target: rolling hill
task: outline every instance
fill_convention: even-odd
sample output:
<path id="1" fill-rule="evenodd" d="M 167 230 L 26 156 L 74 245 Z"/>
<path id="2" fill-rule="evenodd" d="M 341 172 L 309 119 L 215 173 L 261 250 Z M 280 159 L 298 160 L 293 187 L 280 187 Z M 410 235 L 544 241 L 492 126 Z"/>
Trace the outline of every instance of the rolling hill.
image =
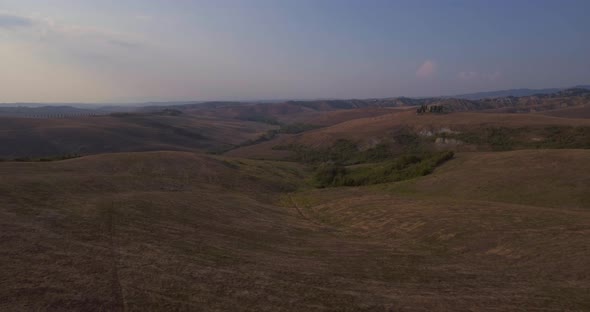
<path id="1" fill-rule="evenodd" d="M 49 112 L 62 118 L 32 118 L 0 117 L 0 158 L 47 157 L 59 157 L 69 154 L 85 155 L 109 152 L 168 150 L 221 152 L 239 148 L 232 155 L 251 157 L 281 158 L 287 153 L 273 151 L 274 143 L 315 145 L 330 144 L 334 139 L 343 138 L 365 141 L 361 144 L 372 145 L 402 128 L 422 129 L 427 132 L 437 127 L 449 128 L 451 124 L 461 129 L 491 126 L 504 127 L 510 123 L 511 127 L 531 125 L 554 125 L 565 126 L 567 122 L 532 116 L 531 112 L 541 114 L 582 118 L 590 99 L 590 91 L 578 88 L 562 90 L 553 94 L 533 96 L 486 99 L 476 101 L 451 98 L 431 98 L 421 99 L 399 98 L 352 100 L 289 101 L 274 103 L 209 102 L 137 108 L 135 112 L 122 112 L 105 115 L 105 111 L 62 107 L 12 108 L 1 109 L 27 113 L 31 110 L 38 112 Z M 444 112 L 449 114 L 434 117 L 428 114 L 419 116 L 414 115 L 416 108 L 422 106 L 442 106 Z M 487 117 L 477 114 L 456 115 L 451 112 L 473 113 L 482 112 L 494 114 Z M 516 117 L 505 113 L 520 113 L 529 115 Z M 300 136 L 292 136 L 283 134 L 296 134 L 303 131 L 307 132 Z M 573 121 L 577 126 L 586 126 L 580 121 Z M 543 138 L 546 133 L 532 133 Z M 69 116 L 68 114 L 82 114 L 87 116 Z M 247 146 L 255 143 L 263 143 L 256 146 Z M 277 139 L 272 143 L 267 143 L 271 139 Z"/>
<path id="2" fill-rule="evenodd" d="M 263 143 L 239 148 L 229 151 L 226 155 L 251 158 L 286 159 L 293 156 L 292 147 L 305 146 L 315 149 L 328 148 L 340 140 L 347 140 L 357 145 L 360 150 L 368 149 L 381 144 L 390 145 L 392 149 L 402 149 L 409 144 L 419 145 L 431 148 L 465 151 L 504 149 L 533 148 L 542 147 L 548 148 L 581 147 L 588 148 L 587 134 L 590 129 L 590 120 L 579 118 L 560 118 L 536 114 L 511 114 L 467 112 L 444 114 L 433 114 L 417 115 L 413 110 L 374 117 L 355 119 L 328 127 L 317 129 L 294 135 L 284 135 Z"/>
<path id="3" fill-rule="evenodd" d="M 439 98 L 417 99 L 289 101 L 280 103 L 213 102 L 141 108 L 137 111 L 89 117 L 53 118 L 0 118 L 0 227 L 0 310 L 15 311 L 423 311 L 581 311 L 590 310 L 587 237 L 590 232 L 590 162 L 590 120 L 585 115 L 589 99 L 587 90 L 572 89 L 549 95 L 477 100 Z M 443 113 L 416 111 L 421 105 L 443 106 Z"/>
<path id="4" fill-rule="evenodd" d="M 519 97 L 539 95 L 549 94 L 556 93 L 570 88 L 551 88 L 535 89 L 522 88 L 516 89 L 501 90 L 485 92 L 479 92 L 459 95 L 451 96 L 454 98 L 466 99 L 471 100 L 478 100 L 490 98 L 511 97 Z M 590 85 L 579 85 L 572 88 L 581 88 L 590 89 Z"/>
<path id="5" fill-rule="evenodd" d="M 312 189 L 306 186 L 307 168 L 295 163 L 260 161 L 181 152 L 157 152 L 106 154 L 54 162 L 0 163 L 0 245 L 0 270 L 4 286 L 0 288 L 1 310 L 82 310 L 137 311 L 141 310 L 344 311 L 509 310 L 581 311 L 590 307 L 586 291 L 590 286 L 586 270 L 590 256 L 586 242 L 590 221 L 587 206 L 587 150 L 559 150 L 461 154 L 431 175 L 408 181 L 367 187 Z M 569 171 L 560 170 L 555 163 L 573 164 Z M 526 170 L 522 163 L 551 170 Z"/>
<path id="6" fill-rule="evenodd" d="M 0 158 L 38 157 L 55 156 L 70 154 L 92 154 L 113 152 L 163 150 L 208 151 L 223 150 L 259 136 L 274 127 L 268 124 L 234 120 L 225 120 L 189 115 L 128 114 L 70 118 L 12 118 L 0 117 Z"/>

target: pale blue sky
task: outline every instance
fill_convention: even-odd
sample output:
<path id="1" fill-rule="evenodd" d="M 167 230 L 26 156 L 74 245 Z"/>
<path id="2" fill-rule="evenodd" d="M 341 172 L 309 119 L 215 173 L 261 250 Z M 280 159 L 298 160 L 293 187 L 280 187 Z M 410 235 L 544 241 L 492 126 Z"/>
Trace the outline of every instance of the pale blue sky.
<path id="1" fill-rule="evenodd" d="M 445 95 L 510 88 L 564 87 L 590 83 L 590 1 L 474 1 L 443 1 L 311 0 L 239 1 L 55 0 L 50 1 L 0 0 L 0 102 L 31 101 L 97 102 L 104 101 L 225 100 L 332 98 L 356 98 Z"/>

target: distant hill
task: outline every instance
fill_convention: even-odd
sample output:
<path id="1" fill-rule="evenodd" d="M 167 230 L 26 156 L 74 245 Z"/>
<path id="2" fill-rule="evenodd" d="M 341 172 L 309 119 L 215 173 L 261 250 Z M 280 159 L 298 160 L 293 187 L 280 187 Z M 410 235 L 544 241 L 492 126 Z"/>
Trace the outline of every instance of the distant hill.
<path id="1" fill-rule="evenodd" d="M 138 107 L 131 104 L 125 105 L 86 104 L 72 103 L 65 104 L 63 103 L 0 103 L 0 116 L 13 117 L 36 118 L 58 118 L 80 116 L 102 115 L 119 112 L 131 112 L 136 111 Z"/>
<path id="2" fill-rule="evenodd" d="M 393 153 L 399 153 L 403 151 L 449 149 L 457 152 L 474 151 L 507 150 L 538 148 L 589 148 L 590 120 L 581 118 L 558 118 L 535 113 L 527 113 L 455 112 L 447 114 L 417 114 L 413 111 L 406 110 L 382 115 L 355 119 L 289 136 L 281 136 L 269 141 L 254 145 L 241 147 L 228 152 L 226 156 L 260 159 L 286 160 L 301 159 L 321 153 L 325 150 L 338 150 L 345 143 L 349 144 L 357 150 L 366 151 L 371 149 L 384 148 Z"/>
<path id="3" fill-rule="evenodd" d="M 146 151 L 159 150 L 210 151 L 223 150 L 249 140 L 254 140 L 276 126 L 249 121 L 202 118 L 197 115 L 186 115 L 170 110 L 159 113 L 147 114 L 120 113 L 100 116 L 57 118 L 30 118 L 0 117 L 0 159 L 7 159 L 23 157 L 35 157 L 56 156 L 70 154 L 92 154 L 112 152 Z"/>
<path id="4" fill-rule="evenodd" d="M 278 103 L 242 102 L 209 102 L 172 105 L 135 107 L 111 106 L 90 109 L 61 105 L 38 107 L 0 107 L 0 158 L 37 157 L 70 154 L 93 154 L 97 153 L 166 150 L 201 151 L 219 152 L 240 147 L 241 152 L 269 155 L 279 153 L 282 157 L 285 151 L 273 150 L 274 138 L 287 136 L 298 132 L 281 132 L 281 129 L 316 129 L 315 133 L 326 134 L 309 142 L 294 142 L 290 143 L 321 144 L 324 139 L 329 143 L 333 143 L 333 139 L 360 137 L 365 143 L 388 135 L 389 131 L 403 124 L 428 120 L 450 122 L 439 126 L 448 128 L 452 124 L 463 123 L 451 116 L 458 112 L 482 112 L 486 114 L 457 116 L 478 122 L 491 116 L 480 116 L 495 112 L 494 123 L 499 125 L 515 114 L 542 114 L 579 119 L 587 118 L 590 104 L 590 89 L 572 88 L 551 93 L 517 97 L 512 96 L 474 100 L 446 97 L 418 99 L 404 98 L 294 101 Z M 416 106 L 443 106 L 444 116 L 416 116 Z M 543 124 L 564 123 L 568 125 L 569 121 L 554 117 L 550 123 L 548 119 Z M 524 116 L 518 126 L 530 126 L 531 120 Z M 270 144 L 243 148 L 261 142 Z M 377 133 L 363 134 L 372 129 Z M 342 135 L 336 135 L 337 128 Z M 320 127 L 328 127 L 325 132 Z"/>
<path id="5" fill-rule="evenodd" d="M 569 88 L 552 88 L 536 89 L 521 88 L 517 89 L 513 89 L 482 92 L 471 93 L 452 96 L 449 97 L 464 99 L 473 100 L 477 100 L 489 98 L 508 97 L 510 96 L 515 97 L 530 96 L 540 94 L 550 94 L 558 92 Z M 579 85 L 572 88 L 579 88 L 590 89 L 590 85 Z"/>
<path id="6" fill-rule="evenodd" d="M 147 113 L 160 111 L 167 108 L 176 109 L 184 111 L 195 111 L 218 117 L 244 119 L 249 120 L 271 116 L 276 117 L 311 111 L 320 112 L 340 110 L 362 109 L 398 108 L 426 105 L 442 105 L 461 106 L 463 110 L 476 110 L 498 108 L 497 105 L 483 105 L 477 101 L 502 98 L 515 98 L 546 95 L 565 96 L 576 96 L 586 92 L 582 89 L 590 90 L 590 85 L 580 85 L 570 88 L 558 88 L 530 89 L 526 88 L 481 92 L 449 96 L 417 98 L 399 97 L 359 99 L 328 99 L 298 100 L 234 101 L 181 101 L 159 102 L 127 103 L 0 103 L 0 116 L 25 117 L 55 117 L 55 115 L 84 115 L 101 114 L 117 112 L 140 112 Z"/>
<path id="7" fill-rule="evenodd" d="M 523 88 L 519 89 L 514 89 L 493 91 L 485 92 L 481 92 L 466 94 L 456 95 L 451 97 L 472 100 L 477 100 L 489 98 L 507 97 L 511 96 L 516 97 L 529 96 L 537 94 L 549 94 L 558 92 L 562 89 L 555 88 L 539 89 L 534 89 Z"/>
<path id="8" fill-rule="evenodd" d="M 86 116 L 104 114 L 105 112 L 89 109 L 80 108 L 69 106 L 40 106 L 36 107 L 20 106 L 14 107 L 0 107 L 0 116 L 20 117 L 39 118 L 55 118 L 71 116 Z"/>
<path id="9" fill-rule="evenodd" d="M 590 101 L 590 89 L 580 88 L 576 88 L 564 89 L 559 91 L 547 94 L 538 94 L 526 96 L 510 96 L 487 98 L 477 100 L 473 100 L 453 98 L 444 99 L 435 104 L 444 106 L 446 112 L 467 111 L 479 111 L 503 113 L 524 113 L 546 111 L 571 107 L 587 105 Z"/>

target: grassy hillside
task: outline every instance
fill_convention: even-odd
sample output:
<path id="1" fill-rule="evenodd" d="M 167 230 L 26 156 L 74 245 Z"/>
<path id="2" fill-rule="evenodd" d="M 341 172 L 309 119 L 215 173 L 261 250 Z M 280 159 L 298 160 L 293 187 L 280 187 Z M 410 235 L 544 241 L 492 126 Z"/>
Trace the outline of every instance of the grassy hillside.
<path id="1" fill-rule="evenodd" d="M 311 119 L 322 120 L 324 115 L 340 118 L 341 122 L 345 120 L 356 119 L 350 115 L 353 111 L 359 115 L 355 118 L 377 116 L 393 109 L 412 110 L 423 105 L 429 106 L 438 105 L 444 106 L 444 112 L 456 112 L 477 111 L 513 113 L 525 113 L 559 109 L 588 104 L 590 100 L 590 90 L 578 88 L 555 90 L 541 94 L 533 94 L 526 92 L 518 96 L 510 96 L 499 94 L 495 96 L 485 96 L 474 99 L 469 99 L 461 96 L 457 97 L 409 98 L 404 97 L 373 99 L 316 100 L 300 101 L 289 101 L 273 103 L 266 103 L 212 102 L 176 106 L 173 108 L 185 111 L 195 112 L 201 115 L 248 120 L 256 119 L 279 120 L 283 122 L 299 122 L 303 119 L 307 120 Z M 324 120 L 323 125 L 336 124 L 329 118 Z"/>
<path id="2" fill-rule="evenodd" d="M 20 118 L 0 117 L 0 158 L 31 157 L 53 157 L 65 154 L 90 154 L 117 152 L 167 150 L 224 152 L 241 147 L 227 155 L 251 158 L 284 159 L 289 153 L 273 152 L 272 147 L 278 145 L 298 144 L 316 146 L 329 145 L 340 139 L 349 139 L 361 145 L 373 145 L 387 140 L 401 129 L 422 133 L 434 133 L 436 140 L 441 129 L 449 129 L 453 132 L 478 137 L 489 128 L 516 129 L 520 131 L 518 139 L 536 140 L 545 135 L 544 131 L 532 131 L 532 138 L 522 134 L 545 127 L 589 127 L 585 107 L 590 101 L 590 92 L 583 89 L 570 89 L 547 95 L 485 99 L 475 101 L 450 98 L 437 98 L 415 99 L 406 98 L 294 101 L 273 103 L 212 102 L 182 105 L 145 107 L 139 109 L 134 113 L 118 113 L 107 116 L 54 118 Z M 306 125 L 305 130 L 324 128 L 316 131 L 305 131 L 305 135 L 285 136 L 268 135 L 282 126 Z M 449 143 L 456 150 L 497 150 L 494 146 L 483 146 L 477 142 L 464 142 L 459 138 L 452 138 L 468 144 Z M 443 114 L 415 114 L 416 108 L 422 105 L 442 107 Z M 507 114 L 540 112 L 561 117 L 572 117 L 570 121 L 537 114 Z M 484 111 L 489 113 L 452 113 L 451 112 Z M 566 148 L 587 148 L 577 143 Z M 252 146 L 272 139 L 275 143 Z M 531 148 L 532 144 L 520 144 L 519 148 Z M 441 144 L 448 145 L 444 139 Z"/>
<path id="3" fill-rule="evenodd" d="M 524 94 L 513 96 L 502 95 L 500 92 L 494 96 L 485 96 L 474 99 L 468 100 L 469 97 L 461 99 L 452 98 L 443 100 L 439 103 L 446 106 L 446 111 L 481 111 L 511 113 L 526 113 L 560 109 L 587 104 L 590 100 L 590 90 L 581 88 L 573 88 L 561 90 L 552 90 L 556 92 L 544 92 L 541 94 Z"/>
<path id="4" fill-rule="evenodd" d="M 590 208 L 590 177 L 585 173 L 590 172 L 590 150 L 524 150 L 518 151 L 487 153 L 466 153 L 458 154 L 455 159 L 437 170 L 435 174 L 419 180 L 409 181 L 390 186 L 390 190 L 395 193 L 399 192 L 421 196 L 490 201 L 559 208 Z"/>
<path id="5" fill-rule="evenodd" d="M 418 148 L 434 150 L 475 151 L 509 150 L 537 148 L 590 148 L 590 123 L 589 119 L 559 118 L 536 114 L 453 113 L 447 114 L 430 114 L 418 115 L 412 111 L 397 113 L 368 118 L 361 118 L 291 136 L 281 136 L 262 144 L 232 150 L 228 155 L 252 158 L 287 159 L 297 159 L 299 151 L 303 148 L 318 150 L 333 148 L 339 141 L 346 140 L 355 145 L 359 151 L 367 150 L 380 145 L 387 145 L 393 154 L 412 148 Z"/>
<path id="6" fill-rule="evenodd" d="M 590 118 L 590 105 L 586 104 L 586 105 L 577 106 L 566 108 L 547 111 L 542 113 L 551 116 L 567 118 Z"/>
<path id="7" fill-rule="evenodd" d="M 434 131 L 446 128 L 452 131 L 462 132 L 485 127 L 499 127 L 508 128 L 531 127 L 562 126 L 590 126 L 590 122 L 585 119 L 567 119 L 528 114 L 500 114 L 478 113 L 456 113 L 439 115 L 435 114 L 417 115 L 412 111 L 401 114 L 392 114 L 369 118 L 361 118 L 304 134 L 295 138 L 296 142 L 308 145 L 316 145 L 329 143 L 341 138 L 347 138 L 353 140 L 366 140 L 372 138 L 381 138 L 400 128 L 408 128 L 417 132 L 426 131 Z"/>
<path id="8" fill-rule="evenodd" d="M 111 116 L 50 119 L 14 118 L 0 118 L 0 158 L 57 156 L 65 154 L 91 154 L 112 152 L 167 150 L 212 151 L 225 149 L 257 137 L 275 127 L 267 124 L 234 120 L 222 120 L 191 115 L 120 114 Z"/>
<path id="9" fill-rule="evenodd" d="M 590 119 L 583 118 L 583 95 L 576 94 L 520 98 L 516 103 L 496 100 L 415 99 L 296 101 L 274 104 L 220 102 L 147 108 L 139 113 L 123 113 L 106 116 L 53 119 L 0 119 L 0 224 L 0 310 L 18 311 L 448 311 L 590 311 L 590 290 L 588 235 L 590 231 Z M 446 105 L 443 113 L 417 113 L 410 105 Z M 32 155 L 32 159 L 13 161 L 5 159 Z M 498 113 L 524 109 L 538 113 Z M 484 109 L 488 112 L 449 112 Z"/>
<path id="10" fill-rule="evenodd" d="M 587 271 L 590 252 L 586 247 L 590 219 L 589 210 L 579 208 L 587 201 L 586 151 L 559 150 L 546 152 L 530 151 L 481 154 L 461 154 L 428 176 L 408 181 L 360 188 L 310 189 L 304 182 L 312 173 L 296 163 L 260 161 L 178 152 L 128 153 L 92 156 L 53 162 L 0 162 L 0 272 L 4 286 L 0 288 L 0 310 L 74 310 L 143 311 L 147 310 L 270 311 L 391 311 L 512 310 L 583 311 L 590 307 L 586 291 L 590 286 Z M 493 198 L 502 188 L 523 189 L 522 198 Z M 575 165 L 570 170 L 538 170 L 564 161 Z M 539 208 L 537 196 L 556 200 Z M 525 170 L 533 159 L 538 164 Z M 457 179 L 465 184 L 449 185 Z"/>
<path id="11" fill-rule="evenodd" d="M 162 309 L 229 308 L 243 297 L 255 304 L 265 287 L 279 272 L 267 271 L 256 267 L 272 261 L 273 250 L 281 246 L 291 232 L 297 237 L 305 224 L 297 226 L 295 215 L 271 204 L 277 192 L 294 191 L 300 183 L 300 168 L 295 165 L 220 159 L 179 152 L 153 152 L 155 153 L 101 155 L 48 163 L 0 163 L 1 251 L 0 268 L 4 286 L 0 288 L 0 309 L 31 310 L 71 309 L 76 310 L 142 310 L 146 307 Z M 239 289 L 250 289 L 251 293 L 239 293 Z"/>
<path id="12" fill-rule="evenodd" d="M 349 234 L 388 242 L 388 246 L 404 255 L 428 253 L 430 257 L 422 264 L 420 272 L 413 272 L 417 277 L 437 275 L 430 270 L 434 268 L 452 275 L 440 279 L 438 285 L 469 293 L 483 301 L 490 300 L 486 307 L 465 301 L 459 310 L 467 306 L 475 310 L 497 309 L 502 310 L 587 310 L 590 305 L 584 289 L 590 286 L 586 268 L 590 265 L 586 237 L 590 228 L 590 201 L 587 176 L 590 151 L 572 150 L 550 151 L 518 151 L 514 152 L 461 154 L 428 176 L 412 180 L 368 187 L 345 187 L 306 191 L 293 197 L 305 217 Z M 449 296 L 455 304 L 462 299 L 450 289 Z M 458 280 L 471 275 L 472 288 L 460 288 L 470 282 Z M 442 304 L 433 310 L 454 310 L 447 305 Z M 509 304 L 518 301 L 523 305 L 519 307 Z M 536 302 L 544 302 L 545 306 L 536 306 Z M 483 292 L 484 288 L 490 291 L 486 296 Z M 526 300 L 531 296 L 536 297 L 533 301 Z"/>

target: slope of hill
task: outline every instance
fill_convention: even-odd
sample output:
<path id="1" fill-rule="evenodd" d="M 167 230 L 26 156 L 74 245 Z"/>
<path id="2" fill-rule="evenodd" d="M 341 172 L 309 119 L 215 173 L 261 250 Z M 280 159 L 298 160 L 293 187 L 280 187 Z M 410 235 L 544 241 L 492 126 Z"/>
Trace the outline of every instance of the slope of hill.
<path id="1" fill-rule="evenodd" d="M 53 156 L 69 153 L 96 155 L 58 161 L 0 161 L 0 310 L 147 311 L 151 310 L 264 311 L 516 311 L 520 310 L 581 311 L 590 310 L 587 237 L 590 232 L 590 162 L 590 119 L 582 118 L 589 99 L 586 90 L 570 89 L 553 95 L 476 101 L 460 99 L 407 99 L 289 102 L 275 104 L 219 102 L 144 109 L 140 112 L 76 118 L 0 118 L 0 157 Z M 347 173 L 354 185 L 380 183 L 361 187 L 335 187 L 338 183 L 315 184 L 322 169 L 330 176 Z M 449 113 L 417 113 L 413 105 L 443 105 Z M 388 175 L 386 179 L 364 179 L 373 172 Z M 202 153 L 237 147 L 221 156 Z"/>
<path id="2" fill-rule="evenodd" d="M 16 117 L 41 118 L 59 117 L 72 116 L 84 116 L 105 114 L 105 112 L 100 112 L 95 110 L 80 108 L 69 106 L 53 106 L 31 107 L 22 106 L 8 107 L 4 107 L 0 106 L 0 116 Z"/>
<path id="3" fill-rule="evenodd" d="M 567 89 L 548 89 L 543 93 L 518 92 L 504 95 L 501 91 L 493 96 L 475 97 L 463 96 L 449 97 L 415 98 L 400 97 L 396 98 L 370 99 L 329 100 L 303 101 L 290 101 L 278 103 L 251 103 L 229 102 L 209 102 L 196 104 L 173 106 L 173 108 L 185 111 L 192 111 L 211 116 L 249 120 L 255 120 L 274 119 L 286 122 L 292 121 L 292 115 L 303 115 L 312 113 L 348 110 L 377 110 L 387 108 L 406 108 L 422 106 L 439 105 L 445 106 L 445 112 L 464 111 L 495 110 L 503 110 L 507 112 L 527 112 L 561 108 L 583 104 L 590 102 L 590 89 L 578 87 Z M 162 109 L 160 106 L 152 109 Z"/>
<path id="4" fill-rule="evenodd" d="M 330 125 L 342 120 L 347 114 L 346 121 L 355 117 L 349 112 L 355 112 L 361 116 L 373 116 L 392 111 L 387 108 L 406 108 L 438 101 L 434 99 L 390 98 L 392 99 L 336 100 L 290 101 L 274 103 L 207 102 L 198 104 L 174 106 L 173 108 L 189 113 L 224 118 L 254 121 L 291 123 L 296 122 L 313 122 L 315 118 L 321 120 L 321 125 Z M 333 114 L 341 116 L 334 121 L 324 116 Z M 149 111 L 155 108 L 145 108 Z M 154 109 L 161 109 L 159 106 Z"/>
<path id="5" fill-rule="evenodd" d="M 502 90 L 483 92 L 464 94 L 452 96 L 454 98 L 466 99 L 471 100 L 478 100 L 490 98 L 509 97 L 513 97 L 530 96 L 540 94 L 549 94 L 558 92 L 562 89 L 556 88 L 534 89 L 523 88 L 518 89 L 514 89 Z"/>
<path id="6" fill-rule="evenodd" d="M 567 118 L 590 118 L 590 104 L 585 104 L 587 105 L 583 105 L 559 109 L 551 110 L 542 112 L 543 114 L 551 116 Z"/>
<path id="7" fill-rule="evenodd" d="M 54 119 L 22 118 L 0 118 L 0 158 L 55 156 L 66 154 L 90 154 L 112 152 L 162 150 L 221 150 L 258 137 L 274 127 L 268 124 L 230 120 L 224 120 L 188 115 L 177 116 L 152 114 L 122 114 L 120 115 Z"/>
<path id="8" fill-rule="evenodd" d="M 328 148 L 340 140 L 346 140 L 357 145 L 360 150 L 371 148 L 381 144 L 389 145 L 393 149 L 399 150 L 408 146 L 421 146 L 438 149 L 440 148 L 464 151 L 499 149 L 540 148 L 588 148 L 590 133 L 590 123 L 589 119 L 560 118 L 534 114 L 453 113 L 447 114 L 431 114 L 419 115 L 411 111 L 368 118 L 360 118 L 319 129 L 308 131 L 297 135 L 281 136 L 273 140 L 259 144 L 240 148 L 230 151 L 227 155 L 239 157 L 279 159 L 292 156 L 292 147 L 305 146 L 316 149 Z"/>
<path id="9" fill-rule="evenodd" d="M 325 126 L 336 126 L 323 130 L 314 132 L 308 136 L 289 138 L 284 142 L 318 145 L 328 143 L 334 138 L 350 135 L 352 140 L 367 139 L 374 144 L 397 129 L 410 126 L 418 120 L 431 120 L 433 116 L 421 116 L 417 120 L 413 112 L 415 106 L 442 106 L 446 112 L 484 111 L 490 113 L 515 113 L 546 112 L 560 116 L 569 116 L 578 112 L 583 113 L 590 100 L 590 91 L 578 88 L 562 90 L 554 94 L 533 96 L 486 99 L 477 101 L 449 98 L 435 98 L 421 99 L 399 98 L 352 100 L 290 101 L 278 103 L 211 102 L 139 108 L 135 113 L 114 113 L 108 116 L 58 118 L 14 118 L 0 117 L 0 158 L 55 156 L 66 154 L 92 154 L 110 152 L 161 150 L 202 150 L 221 152 L 237 147 L 265 141 L 276 136 L 276 132 L 269 133 L 280 126 L 298 128 L 297 132 Z M 54 116 L 65 117 L 71 115 L 106 114 L 102 109 L 89 110 L 63 106 L 65 107 L 0 108 L 0 116 L 2 110 L 21 116 Z M 461 126 L 466 122 L 459 119 L 473 120 L 495 126 L 503 126 L 503 119 L 511 120 L 515 117 L 495 115 L 488 118 L 477 115 L 451 115 L 443 117 L 437 116 L 436 121 L 447 120 L 445 128 L 451 124 Z M 258 158 L 261 152 L 275 158 L 286 153 L 272 151 L 264 146 L 272 147 L 277 144 L 266 144 L 262 146 L 244 148 L 231 154 Z M 524 128 L 527 123 L 552 125 L 559 122 L 527 116 L 520 123 Z M 306 142 L 305 137 L 315 137 L 311 142 Z M 390 125 L 385 125 L 383 120 L 389 120 Z M 563 110 L 562 115 L 557 111 Z"/>
<path id="10" fill-rule="evenodd" d="M 442 99 L 432 105 L 443 105 L 446 112 L 469 111 L 481 111 L 505 113 L 524 113 L 551 110 L 582 105 L 590 103 L 590 89 L 576 88 L 566 89 L 551 93 L 522 96 L 501 96 L 477 99 L 453 98 Z"/>
<path id="11" fill-rule="evenodd" d="M 438 169 L 436 174 L 423 179 L 399 183 L 390 190 L 394 193 L 401 191 L 407 194 L 414 194 L 419 196 L 448 197 L 456 199 L 479 200 L 510 203 L 568 209 L 572 208 L 585 209 L 590 208 L 590 193 L 587 188 L 590 184 L 590 177 L 582 173 L 590 170 L 590 164 L 586 161 L 590 155 L 590 150 L 575 149 L 573 150 L 566 149 L 562 150 L 528 150 L 487 153 L 464 153 L 457 155 L 453 161 Z"/>
<path id="12" fill-rule="evenodd" d="M 461 309 L 468 306 L 475 310 L 499 309 L 504 310 L 535 310 L 534 303 L 523 299 L 534 293 L 546 299 L 547 306 L 537 309 L 558 310 L 586 310 L 590 303 L 583 289 L 590 285 L 586 269 L 590 264 L 585 241 L 590 229 L 588 185 L 590 181 L 584 172 L 590 170 L 587 160 L 590 156 L 589 150 L 560 150 L 556 151 L 518 151 L 514 152 L 461 154 L 431 175 L 414 180 L 370 187 L 321 189 L 300 193 L 294 198 L 305 215 L 323 224 L 333 226 L 341 231 L 368 238 L 379 238 L 386 241 L 397 250 L 419 246 L 434 253 L 431 258 L 442 260 L 439 268 L 455 277 L 472 274 L 473 288 L 463 290 L 483 300 L 491 300 L 486 307 L 464 302 Z M 493 299 L 487 296 L 479 297 L 476 292 L 489 283 L 495 284 Z M 524 304 L 520 307 L 498 306 L 516 299 Z M 448 286 L 452 276 L 438 282 Z M 440 306 L 433 310 L 454 310 L 446 306 Z M 568 302 L 559 307 L 555 300 Z M 454 298 L 454 304 L 462 299 Z"/>
<path id="13" fill-rule="evenodd" d="M 587 186 L 588 152 L 563 150 L 546 152 L 524 151 L 506 153 L 462 154 L 430 176 L 410 181 L 370 187 L 305 190 L 306 169 L 295 163 L 259 161 L 177 152 L 158 152 L 99 155 L 55 162 L 33 163 L 0 163 L 0 271 L 4 286 L 0 288 L 0 310 L 82 310 L 137 311 L 142 310 L 339 311 L 402 311 L 511 310 L 583 311 L 590 306 L 586 292 L 590 284 L 587 273 L 589 251 L 586 247 L 590 218 L 588 210 L 576 208 L 588 199 L 581 190 Z M 523 190 L 520 198 L 499 192 L 502 198 L 493 197 L 498 188 Z M 574 164 L 567 172 L 553 167 L 556 162 Z M 553 199 L 542 207 L 536 206 L 538 195 Z M 445 193 L 446 185 L 456 180 L 465 181 Z M 535 164 L 530 171 L 518 168 L 524 164 Z M 556 181 L 558 189 L 553 191 L 549 180 Z M 503 175 L 502 168 L 510 171 L 510 176 Z"/>
<path id="14" fill-rule="evenodd" d="M 522 88 L 518 89 L 498 90 L 497 91 L 479 92 L 452 96 L 450 97 L 455 98 L 473 100 L 479 100 L 492 98 L 509 97 L 520 97 L 549 94 L 556 93 L 570 88 L 551 88 L 535 89 Z M 590 85 L 577 85 L 572 88 L 579 88 L 590 89 Z"/>

